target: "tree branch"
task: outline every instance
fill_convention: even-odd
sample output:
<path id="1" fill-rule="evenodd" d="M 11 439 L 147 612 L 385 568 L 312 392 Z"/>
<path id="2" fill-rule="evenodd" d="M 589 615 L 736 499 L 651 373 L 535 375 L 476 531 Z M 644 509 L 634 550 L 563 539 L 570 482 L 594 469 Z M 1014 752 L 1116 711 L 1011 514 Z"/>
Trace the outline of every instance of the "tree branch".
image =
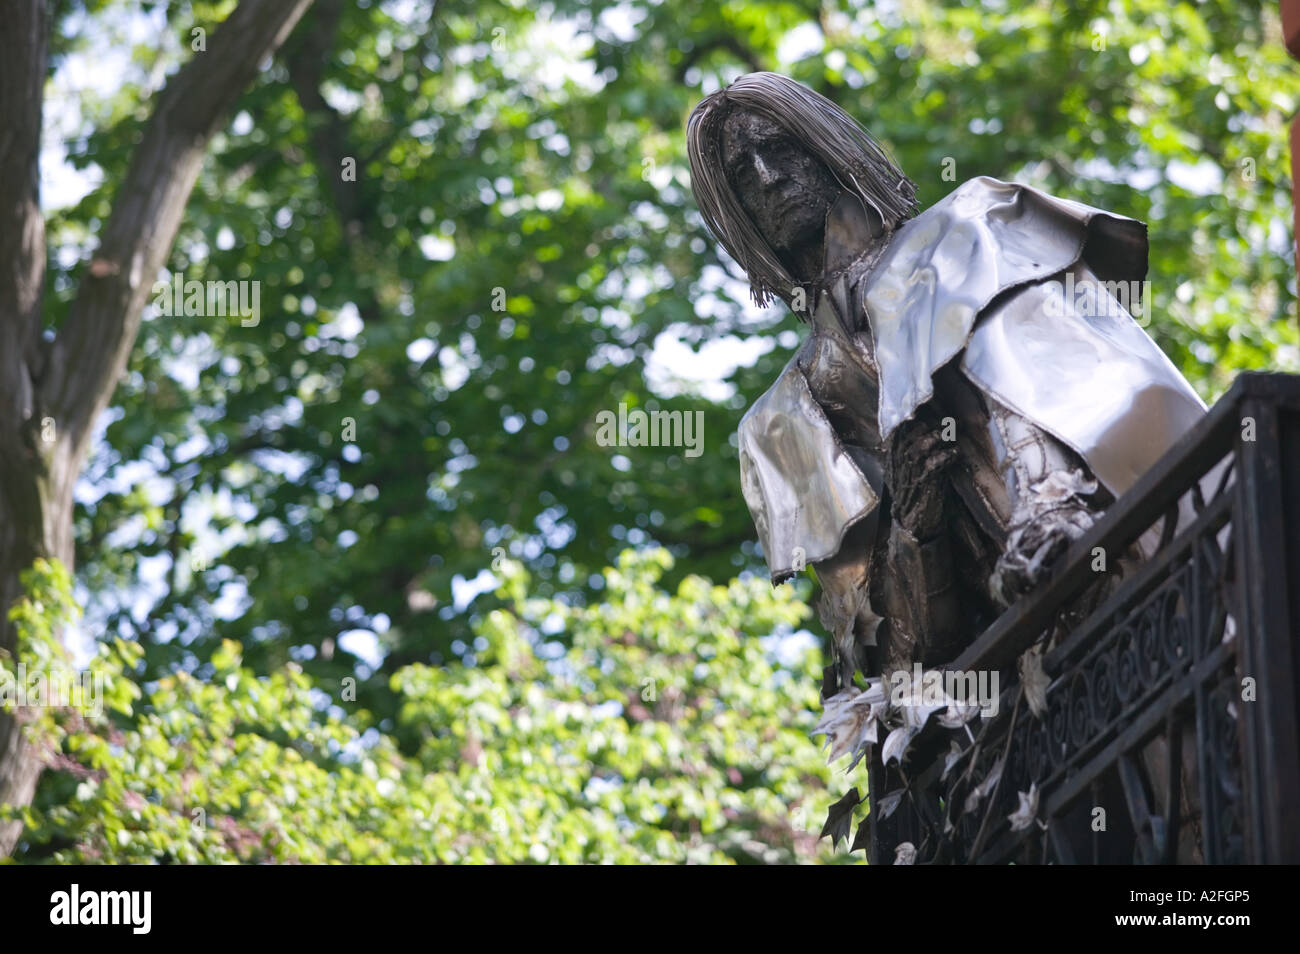
<path id="1" fill-rule="evenodd" d="M 373 207 L 362 200 L 361 188 L 363 171 L 367 163 L 359 158 L 350 142 L 349 124 L 325 99 L 321 91 L 324 66 L 332 59 L 341 12 L 341 0 L 319 0 L 316 17 L 285 51 L 285 61 L 292 86 L 306 117 L 313 158 L 320 177 L 328 184 L 340 222 L 344 242 L 358 274 L 364 276 L 375 272 L 381 263 L 367 235 L 373 215 Z M 360 284 L 357 306 L 363 322 L 369 326 L 379 323 L 385 311 L 378 290 L 371 280 Z M 342 161 L 349 156 L 356 161 L 357 178 L 344 182 L 341 173 Z"/>
<path id="2" fill-rule="evenodd" d="M 19 429 L 32 412 L 32 383 L 26 359 L 38 344 L 46 258 L 44 224 L 39 205 L 39 163 L 43 92 L 48 56 L 48 14 L 44 0 L 19 0 L 7 6 L 0 23 L 0 106 L 0 218 L 0 432 L 9 451 Z"/>
<path id="3" fill-rule="evenodd" d="M 695 65 L 709 54 L 720 49 L 731 53 L 733 57 L 748 67 L 751 72 L 763 71 L 765 67 L 757 53 L 751 49 L 733 34 L 719 34 L 699 42 L 690 50 L 676 67 L 675 78 L 679 84 L 685 83 L 687 72 Z"/>
<path id="4" fill-rule="evenodd" d="M 347 123 L 326 101 L 321 91 L 323 66 L 332 58 L 335 36 L 341 14 L 340 0 L 319 0 L 315 16 L 305 27 L 300 42 L 298 37 L 284 52 L 291 85 L 306 115 L 310 138 L 316 157 L 319 174 L 328 182 L 346 235 L 352 238 L 361 227 L 361 221 L 366 213 L 359 194 L 359 181 L 344 182 L 340 173 L 343 158 L 358 155 L 349 149 Z"/>
<path id="5" fill-rule="evenodd" d="M 153 281 L 166 260 L 210 140 L 244 90 L 254 78 L 262 61 L 279 47 L 312 0 L 243 0 L 211 38 L 206 52 L 200 52 L 165 85 L 125 175 L 96 252 L 65 323 L 52 348 L 47 372 L 40 384 L 41 398 L 57 422 L 58 431 L 73 461 L 84 455 L 94 420 L 106 406 L 125 367 Z"/>

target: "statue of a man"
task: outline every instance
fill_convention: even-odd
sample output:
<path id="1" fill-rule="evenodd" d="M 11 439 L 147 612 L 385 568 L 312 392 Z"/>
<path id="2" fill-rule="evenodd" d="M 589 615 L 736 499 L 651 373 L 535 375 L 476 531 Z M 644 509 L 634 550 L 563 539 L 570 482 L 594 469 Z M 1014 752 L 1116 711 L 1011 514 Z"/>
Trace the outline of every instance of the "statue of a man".
<path id="1" fill-rule="evenodd" d="M 770 389 L 746 412 L 739 435 L 742 486 L 775 583 L 812 564 L 822 588 L 821 615 L 835 640 L 838 686 L 851 685 L 855 668 L 871 676 L 951 661 L 1000 611 L 1039 582 L 1053 560 L 1205 412 L 1205 405 L 1127 311 L 1127 290 L 1140 287 L 1148 266 L 1144 224 L 990 177 L 973 179 L 918 215 L 913 184 L 866 131 L 834 103 L 783 75 L 753 72 L 701 101 L 688 120 L 688 147 L 695 195 L 707 225 L 747 274 L 757 304 L 780 298 L 812 326 L 810 335 Z"/>

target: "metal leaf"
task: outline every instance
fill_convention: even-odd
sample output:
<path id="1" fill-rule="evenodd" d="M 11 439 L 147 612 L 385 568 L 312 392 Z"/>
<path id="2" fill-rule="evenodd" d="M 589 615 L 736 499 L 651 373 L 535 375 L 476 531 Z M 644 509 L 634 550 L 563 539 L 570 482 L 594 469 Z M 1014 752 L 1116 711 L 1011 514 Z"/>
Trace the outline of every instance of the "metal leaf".
<path id="1" fill-rule="evenodd" d="M 847 840 L 851 831 L 854 809 L 860 801 L 857 789 L 853 788 L 830 807 L 826 821 L 818 838 L 830 836 L 834 846 L 842 839 Z"/>
<path id="2" fill-rule="evenodd" d="M 1046 696 L 1052 680 L 1044 671 L 1042 659 L 1043 648 L 1040 644 L 1031 648 L 1021 655 L 1018 661 L 1019 672 L 1026 699 L 1034 716 L 1040 719 L 1048 712 Z"/>
<path id="3" fill-rule="evenodd" d="M 1020 831 L 1031 827 L 1037 817 L 1039 794 L 1035 783 L 1031 783 L 1031 789 L 1027 792 L 1018 792 L 1019 805 L 1016 811 L 1007 816 L 1013 831 Z"/>
<path id="4" fill-rule="evenodd" d="M 875 807 L 879 812 L 879 820 L 887 819 L 897 808 L 906 790 L 904 789 L 899 789 L 882 797 Z"/>

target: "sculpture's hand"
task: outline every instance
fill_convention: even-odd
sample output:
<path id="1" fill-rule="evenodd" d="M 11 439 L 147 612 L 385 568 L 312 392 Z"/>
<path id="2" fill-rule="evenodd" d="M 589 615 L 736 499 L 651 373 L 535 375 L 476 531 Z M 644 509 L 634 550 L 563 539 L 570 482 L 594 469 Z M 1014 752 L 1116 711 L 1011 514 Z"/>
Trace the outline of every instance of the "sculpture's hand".
<path id="1" fill-rule="evenodd" d="M 1039 585 L 1048 575 L 1053 565 L 1073 541 L 1083 535 L 1093 524 L 1100 511 L 1090 500 L 1099 485 L 1086 470 L 1058 470 L 1026 488 L 1018 504 L 1004 550 L 990 579 L 990 589 L 995 598 L 1006 605 L 1011 604 Z"/>
<path id="2" fill-rule="evenodd" d="M 914 418 L 901 425 L 894 433 L 886 465 L 886 480 L 893 500 L 892 517 L 918 540 L 927 540 L 938 534 L 943 524 L 943 508 L 946 486 L 943 475 L 957 458 L 956 442 L 942 439 L 942 426 L 929 407 L 923 407 Z"/>

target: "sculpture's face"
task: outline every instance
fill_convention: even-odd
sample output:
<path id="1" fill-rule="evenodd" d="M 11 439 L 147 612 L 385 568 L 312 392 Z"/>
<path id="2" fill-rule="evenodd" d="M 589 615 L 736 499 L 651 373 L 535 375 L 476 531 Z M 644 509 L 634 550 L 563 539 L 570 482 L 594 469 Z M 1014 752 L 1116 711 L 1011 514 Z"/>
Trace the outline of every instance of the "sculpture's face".
<path id="1" fill-rule="evenodd" d="M 733 192 L 758 229 L 796 277 L 806 280 L 816 276 L 803 274 L 820 262 L 826 215 L 842 189 L 826 165 L 771 119 L 747 110 L 735 109 L 724 120 L 722 131 L 722 156 Z"/>

